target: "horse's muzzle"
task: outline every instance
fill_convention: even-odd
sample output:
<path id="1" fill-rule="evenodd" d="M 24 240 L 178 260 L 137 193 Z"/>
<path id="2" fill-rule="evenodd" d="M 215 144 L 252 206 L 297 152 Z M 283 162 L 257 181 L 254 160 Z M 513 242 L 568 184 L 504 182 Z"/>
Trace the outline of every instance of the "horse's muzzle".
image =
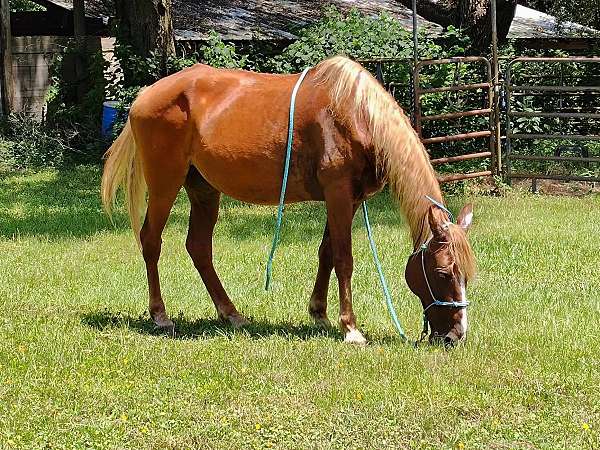
<path id="1" fill-rule="evenodd" d="M 466 338 L 466 336 L 459 336 L 453 331 L 445 334 L 432 333 L 429 339 L 430 344 L 435 345 L 441 345 L 447 348 L 451 348 Z"/>

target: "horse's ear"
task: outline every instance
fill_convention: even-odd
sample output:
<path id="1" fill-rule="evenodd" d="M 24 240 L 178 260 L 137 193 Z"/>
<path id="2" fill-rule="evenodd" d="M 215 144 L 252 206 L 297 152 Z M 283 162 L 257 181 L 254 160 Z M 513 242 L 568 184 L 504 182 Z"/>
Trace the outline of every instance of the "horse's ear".
<path id="1" fill-rule="evenodd" d="M 434 236 L 439 236 L 443 235 L 447 232 L 448 228 L 449 220 L 446 213 L 438 207 L 434 205 L 430 205 L 428 212 L 428 220 L 430 228 Z"/>
<path id="2" fill-rule="evenodd" d="M 469 203 L 464 206 L 459 214 L 457 221 L 457 225 L 461 226 L 466 232 L 469 229 L 471 225 L 473 217 L 473 203 Z"/>

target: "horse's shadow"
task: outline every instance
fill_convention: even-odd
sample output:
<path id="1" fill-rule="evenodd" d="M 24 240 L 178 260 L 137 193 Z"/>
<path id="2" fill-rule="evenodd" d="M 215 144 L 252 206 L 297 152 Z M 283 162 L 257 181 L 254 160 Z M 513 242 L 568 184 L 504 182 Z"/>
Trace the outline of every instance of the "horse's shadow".
<path id="1" fill-rule="evenodd" d="M 291 340 L 307 340 L 315 338 L 330 338 L 338 340 L 344 339 L 337 328 L 324 328 L 306 324 L 294 324 L 287 322 L 274 323 L 262 320 L 251 319 L 249 324 L 241 328 L 236 329 L 227 323 L 217 319 L 202 318 L 190 319 L 181 314 L 174 318 L 175 330 L 164 330 L 156 327 L 147 313 L 136 316 L 126 313 L 107 310 L 92 312 L 82 315 L 81 322 L 87 326 L 102 331 L 125 327 L 141 334 L 155 336 L 166 336 L 178 339 L 208 339 L 218 337 L 231 338 L 235 336 L 245 336 L 255 339 L 263 339 L 267 337 L 276 336 Z"/>

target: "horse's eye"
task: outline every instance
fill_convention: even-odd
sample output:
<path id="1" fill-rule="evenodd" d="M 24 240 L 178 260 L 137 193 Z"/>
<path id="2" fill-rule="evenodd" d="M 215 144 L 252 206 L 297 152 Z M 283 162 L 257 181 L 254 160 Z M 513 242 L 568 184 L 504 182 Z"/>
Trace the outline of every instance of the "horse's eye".
<path id="1" fill-rule="evenodd" d="M 443 279 L 447 280 L 451 279 L 453 275 L 452 272 L 445 269 L 436 269 L 435 271 L 437 275 Z"/>

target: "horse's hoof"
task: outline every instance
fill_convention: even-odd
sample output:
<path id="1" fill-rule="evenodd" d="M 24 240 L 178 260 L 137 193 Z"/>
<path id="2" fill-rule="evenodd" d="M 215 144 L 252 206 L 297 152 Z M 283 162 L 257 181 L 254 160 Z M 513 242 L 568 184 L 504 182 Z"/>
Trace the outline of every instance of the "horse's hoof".
<path id="1" fill-rule="evenodd" d="M 160 313 L 153 317 L 153 321 L 156 329 L 165 334 L 171 336 L 175 336 L 175 324 L 169 319 L 165 313 Z"/>
<path id="2" fill-rule="evenodd" d="M 239 314 L 233 314 L 228 317 L 228 319 L 231 325 L 235 328 L 240 328 L 246 326 L 250 324 L 250 321 L 245 318 Z"/>
<path id="3" fill-rule="evenodd" d="M 158 327 L 157 325 L 156 329 L 162 334 L 168 337 L 175 338 L 177 334 L 176 331 L 174 323 L 170 326 L 166 326 Z"/>
<path id="4" fill-rule="evenodd" d="M 314 325 L 320 328 L 322 328 L 327 329 L 332 327 L 332 325 L 330 321 L 327 317 L 313 317 Z"/>
<path id="5" fill-rule="evenodd" d="M 346 333 L 344 340 L 345 343 L 353 344 L 354 345 L 363 346 L 367 345 L 367 341 L 360 331 L 356 329 L 352 329 Z"/>

